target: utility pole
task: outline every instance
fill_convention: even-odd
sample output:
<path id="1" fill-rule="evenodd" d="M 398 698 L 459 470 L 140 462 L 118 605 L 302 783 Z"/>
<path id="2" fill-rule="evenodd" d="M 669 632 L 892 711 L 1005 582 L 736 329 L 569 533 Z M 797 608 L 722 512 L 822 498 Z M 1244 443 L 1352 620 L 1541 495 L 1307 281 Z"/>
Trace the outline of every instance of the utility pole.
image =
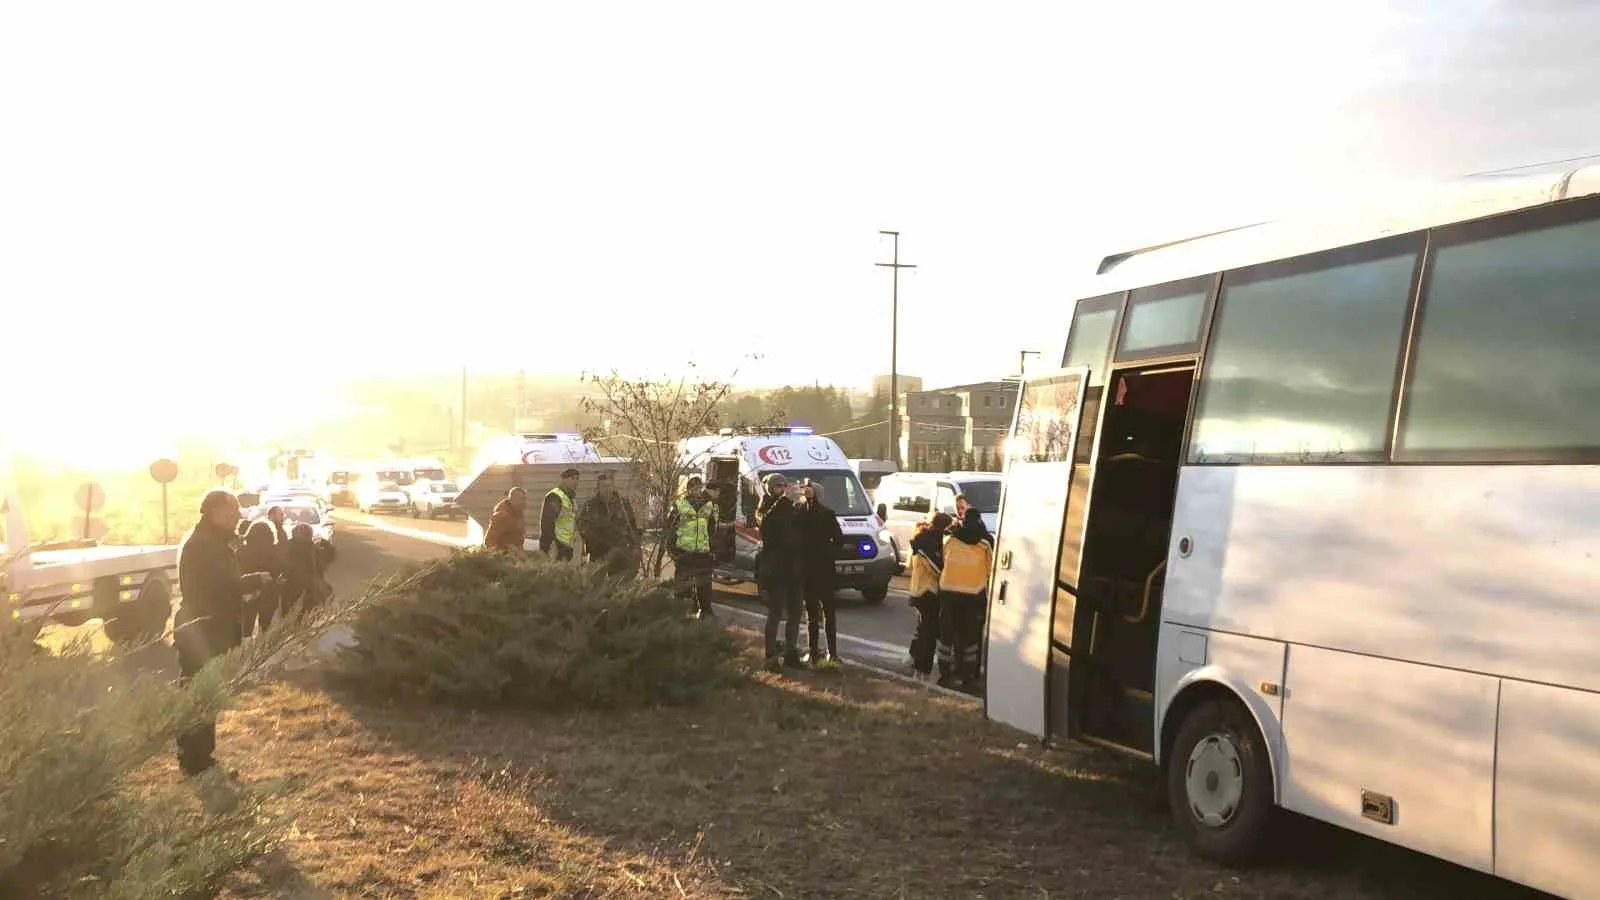
<path id="1" fill-rule="evenodd" d="M 1025 376 L 1025 360 L 1029 355 L 1038 356 L 1042 356 L 1041 351 L 1031 350 L 1021 350 L 1019 353 L 1019 379 Z"/>
<path id="2" fill-rule="evenodd" d="M 901 468 L 901 460 L 899 436 L 899 402 L 897 360 L 898 328 L 898 275 L 901 268 L 916 268 L 915 265 L 900 263 L 898 259 L 898 231 L 879 230 L 879 235 L 889 235 L 893 237 L 893 255 L 891 263 L 874 263 L 879 267 L 889 267 L 892 271 L 891 316 L 891 355 L 890 390 L 891 396 L 890 433 L 891 455 L 897 469 Z"/>
<path id="3" fill-rule="evenodd" d="M 460 451 L 465 452 L 467 442 L 467 367 L 463 366 L 461 374 L 461 390 L 460 413 L 459 431 Z"/>

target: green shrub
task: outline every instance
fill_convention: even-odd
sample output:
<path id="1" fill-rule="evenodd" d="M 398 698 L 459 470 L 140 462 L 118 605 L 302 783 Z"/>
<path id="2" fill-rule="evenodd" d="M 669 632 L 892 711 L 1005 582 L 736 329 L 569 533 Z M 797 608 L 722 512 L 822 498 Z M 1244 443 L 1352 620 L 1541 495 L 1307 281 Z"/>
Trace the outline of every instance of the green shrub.
<path id="1" fill-rule="evenodd" d="M 85 639 L 51 652 L 34 643 L 28 631 L 7 624 L 0 633 L 0 898 L 53 896 L 113 898 L 188 897 L 212 894 L 227 876 L 268 850 L 282 833 L 289 808 L 270 815 L 266 805 L 277 791 L 247 789 L 216 769 L 195 780 L 180 780 L 174 769 L 151 764 L 174 753 L 176 735 L 198 720 L 216 715 L 242 691 L 266 678 L 346 610 L 326 609 L 309 616 L 286 616 L 267 633 L 215 661 L 184 687 L 151 663 L 168 664 L 174 651 L 163 645 L 93 652 Z"/>
<path id="2" fill-rule="evenodd" d="M 688 618 L 684 606 L 665 585 L 608 576 L 597 567 L 557 562 L 546 557 L 460 552 L 446 560 L 428 563 L 388 587 L 356 613 L 353 622 L 355 645 L 341 648 L 333 672 L 351 685 L 380 696 L 453 702 L 476 706 L 508 705 L 539 708 L 616 707 L 689 702 L 734 677 L 738 645 L 727 630 Z"/>

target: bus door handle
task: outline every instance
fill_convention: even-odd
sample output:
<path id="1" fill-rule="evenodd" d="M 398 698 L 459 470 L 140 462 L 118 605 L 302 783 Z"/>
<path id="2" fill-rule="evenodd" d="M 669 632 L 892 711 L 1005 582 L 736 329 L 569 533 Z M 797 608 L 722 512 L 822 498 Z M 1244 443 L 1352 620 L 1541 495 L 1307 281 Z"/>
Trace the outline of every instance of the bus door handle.
<path id="1" fill-rule="evenodd" d="M 1003 580 L 1000 585 L 997 597 L 997 603 L 1002 606 L 1004 606 L 1006 602 L 1006 595 L 1008 584 L 1008 582 Z"/>
<path id="2" fill-rule="evenodd" d="M 1137 614 L 1133 616 L 1123 615 L 1123 620 L 1131 624 L 1142 623 L 1149 613 L 1150 601 L 1154 583 L 1157 578 L 1166 568 L 1166 561 L 1164 560 L 1151 571 L 1145 580 L 1141 601 L 1141 605 Z"/>

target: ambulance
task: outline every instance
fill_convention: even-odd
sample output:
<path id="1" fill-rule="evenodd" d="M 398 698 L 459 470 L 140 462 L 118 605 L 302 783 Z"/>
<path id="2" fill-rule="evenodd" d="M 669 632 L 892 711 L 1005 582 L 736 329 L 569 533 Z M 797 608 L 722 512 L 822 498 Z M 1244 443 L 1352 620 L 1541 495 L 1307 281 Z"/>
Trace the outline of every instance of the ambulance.
<path id="1" fill-rule="evenodd" d="M 679 443 L 678 456 L 683 473 L 702 475 L 708 488 L 717 491 L 720 526 L 716 537 L 717 579 L 727 582 L 753 581 L 762 543 L 753 517 L 762 493 L 761 482 L 769 473 L 782 473 L 793 485 L 808 479 L 824 488 L 823 502 L 836 512 L 845 539 L 835 554 L 836 587 L 858 590 L 869 603 L 882 603 L 898 566 L 891 537 L 873 511 L 868 495 L 846 455 L 835 442 L 804 427 L 723 429 L 720 433 L 685 439 Z"/>
<path id="2" fill-rule="evenodd" d="M 564 463 L 572 464 L 597 463 L 604 461 L 596 448 L 578 433 L 540 433 L 524 432 L 495 437 L 486 442 L 480 450 L 471 471 L 476 474 L 493 464 L 515 465 L 519 464 Z"/>

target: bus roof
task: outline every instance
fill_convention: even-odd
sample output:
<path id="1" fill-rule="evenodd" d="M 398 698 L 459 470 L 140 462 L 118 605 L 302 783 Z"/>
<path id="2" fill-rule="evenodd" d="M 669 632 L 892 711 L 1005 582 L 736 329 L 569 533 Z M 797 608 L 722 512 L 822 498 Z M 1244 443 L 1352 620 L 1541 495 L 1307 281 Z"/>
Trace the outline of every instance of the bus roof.
<path id="1" fill-rule="evenodd" d="M 1558 201 L 1600 193 L 1600 164 L 1565 171 L 1483 178 L 1470 178 L 1385 197 L 1380 202 L 1352 205 L 1305 217 L 1245 225 L 1104 256 L 1095 275 L 1080 284 L 1072 299 L 1095 297 L 1364 242 L 1458 222 L 1483 218 Z"/>

